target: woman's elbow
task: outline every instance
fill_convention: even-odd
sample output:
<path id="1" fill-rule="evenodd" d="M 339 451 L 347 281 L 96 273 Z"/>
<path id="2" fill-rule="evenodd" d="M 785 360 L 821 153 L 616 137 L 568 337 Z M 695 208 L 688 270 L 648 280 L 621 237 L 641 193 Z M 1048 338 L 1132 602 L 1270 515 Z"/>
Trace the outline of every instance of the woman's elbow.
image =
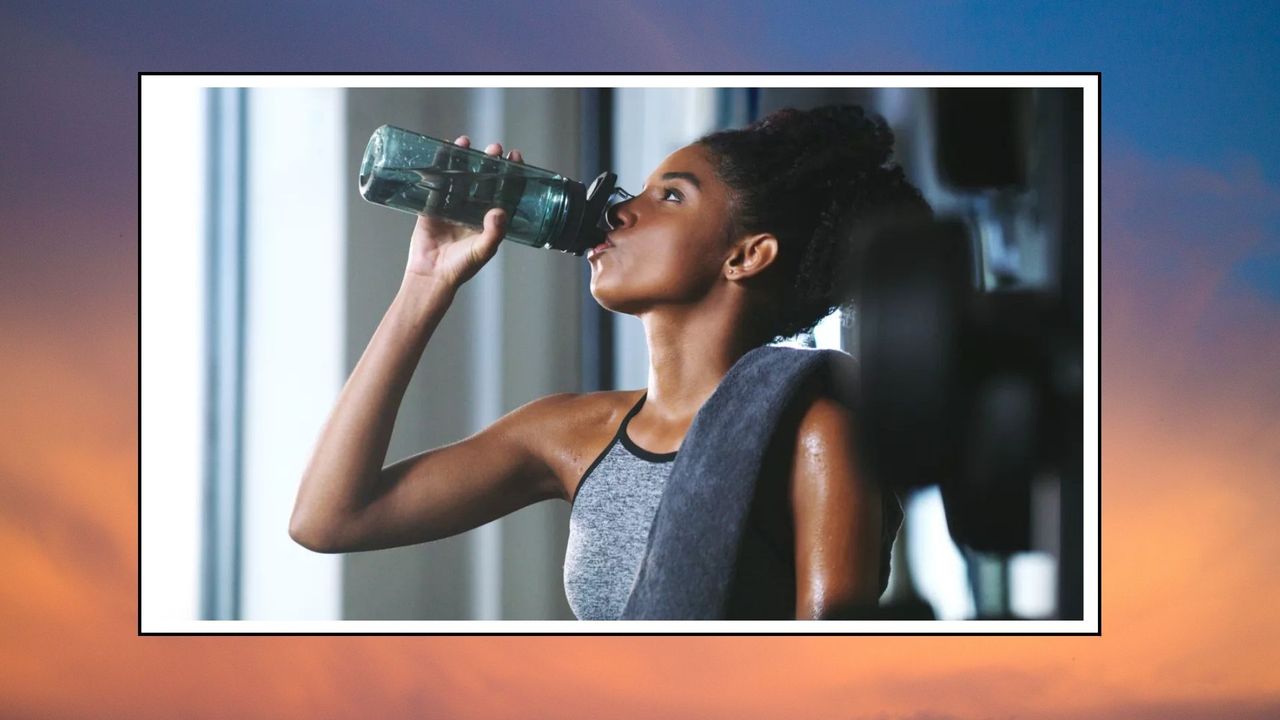
<path id="1" fill-rule="evenodd" d="M 290 519 L 288 531 L 291 539 L 298 544 L 313 552 L 329 554 L 343 552 L 336 540 L 335 534 L 318 523 L 308 519 L 305 513 L 301 513 L 295 509 Z"/>

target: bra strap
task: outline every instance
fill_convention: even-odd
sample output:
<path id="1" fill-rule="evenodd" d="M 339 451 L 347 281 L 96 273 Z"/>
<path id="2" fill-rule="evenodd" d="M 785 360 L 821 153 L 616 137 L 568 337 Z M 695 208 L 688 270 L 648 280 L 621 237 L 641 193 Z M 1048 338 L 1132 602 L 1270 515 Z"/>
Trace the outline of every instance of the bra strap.
<path id="1" fill-rule="evenodd" d="M 641 396 L 636 404 L 630 409 L 621 422 L 614 437 L 620 437 L 625 434 L 625 430 L 632 418 L 639 412 L 647 397 L 647 389 Z"/>

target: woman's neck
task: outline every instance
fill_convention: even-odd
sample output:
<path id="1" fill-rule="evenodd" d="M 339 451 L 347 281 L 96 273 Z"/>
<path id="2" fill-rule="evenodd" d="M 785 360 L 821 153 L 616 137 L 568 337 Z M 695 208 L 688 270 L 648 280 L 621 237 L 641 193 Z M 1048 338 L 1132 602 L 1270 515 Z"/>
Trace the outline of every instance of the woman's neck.
<path id="1" fill-rule="evenodd" d="M 678 425 L 688 423 L 714 391 L 728 371 L 739 358 L 759 343 L 743 331 L 741 322 L 727 322 L 724 314 L 713 315 L 705 312 L 695 316 L 664 311 L 642 316 L 649 352 L 648 390 L 643 411 L 653 419 Z"/>

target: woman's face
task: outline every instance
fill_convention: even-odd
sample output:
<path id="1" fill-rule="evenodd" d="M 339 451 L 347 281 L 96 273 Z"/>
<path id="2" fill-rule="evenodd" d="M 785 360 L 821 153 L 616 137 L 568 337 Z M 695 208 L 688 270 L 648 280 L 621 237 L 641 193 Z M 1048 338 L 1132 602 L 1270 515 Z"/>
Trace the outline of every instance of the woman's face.
<path id="1" fill-rule="evenodd" d="M 730 243 L 728 235 L 730 199 L 729 189 L 717 179 L 708 149 L 690 144 L 670 154 L 648 177 L 644 188 L 633 198 L 610 208 L 610 219 L 615 229 L 607 234 L 611 247 L 590 256 L 592 296 L 606 309 L 635 315 L 661 303 L 693 303 L 703 298 L 719 279 Z"/>

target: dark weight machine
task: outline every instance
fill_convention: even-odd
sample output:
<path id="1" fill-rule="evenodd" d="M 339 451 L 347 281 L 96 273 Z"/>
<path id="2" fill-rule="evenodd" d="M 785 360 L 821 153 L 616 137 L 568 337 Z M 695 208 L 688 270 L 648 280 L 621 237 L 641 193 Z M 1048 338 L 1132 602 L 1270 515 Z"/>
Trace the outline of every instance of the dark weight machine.
<path id="1" fill-rule="evenodd" d="M 952 196 L 969 198 L 970 213 L 940 213 L 933 221 L 889 221 L 861 231 L 860 294 L 857 306 L 859 357 L 862 369 L 859 445 L 867 471 L 905 493 L 935 483 L 941 490 L 949 533 L 972 564 L 979 556 L 997 559 L 998 583 L 973 582 L 980 619 L 1009 619 L 1007 557 L 1034 548 L 1046 528 L 1058 530 L 1051 544 L 1057 564 L 1056 619 L 1083 619 L 1082 195 L 1082 92 L 1077 89 L 936 89 L 928 93 L 936 176 Z M 878 617 L 931 617 L 931 610 L 916 601 L 877 610 Z"/>

